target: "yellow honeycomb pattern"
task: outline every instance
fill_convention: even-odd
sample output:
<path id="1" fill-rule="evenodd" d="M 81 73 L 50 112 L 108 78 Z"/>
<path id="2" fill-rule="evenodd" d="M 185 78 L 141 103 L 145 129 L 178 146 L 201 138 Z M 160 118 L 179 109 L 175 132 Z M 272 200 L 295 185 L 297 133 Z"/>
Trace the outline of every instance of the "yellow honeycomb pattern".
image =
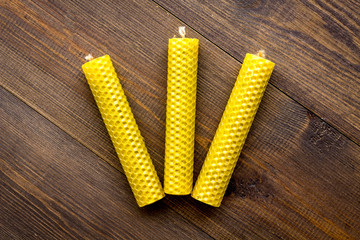
<path id="1" fill-rule="evenodd" d="M 195 126 L 196 89 L 197 81 L 198 51 L 199 43 L 198 39 L 182 38 L 169 39 L 168 56 L 167 103 L 166 124 L 165 162 L 164 173 L 164 189 L 166 194 L 181 195 L 190 194 L 193 186 L 193 173 Z"/>
<path id="2" fill-rule="evenodd" d="M 147 150 L 123 90 L 109 56 L 105 55 L 88 62 L 82 66 L 85 75 L 103 119 L 121 163 L 136 200 L 140 207 L 147 205 L 159 200 L 165 196 L 160 182 Z"/>
<path id="3" fill-rule="evenodd" d="M 192 193 L 192 197 L 200 201 L 219 208 L 222 200 L 245 141 L 255 116 L 275 64 L 265 59 L 255 55 L 247 54 L 234 87 L 231 94 L 221 120 L 202 168 Z"/>

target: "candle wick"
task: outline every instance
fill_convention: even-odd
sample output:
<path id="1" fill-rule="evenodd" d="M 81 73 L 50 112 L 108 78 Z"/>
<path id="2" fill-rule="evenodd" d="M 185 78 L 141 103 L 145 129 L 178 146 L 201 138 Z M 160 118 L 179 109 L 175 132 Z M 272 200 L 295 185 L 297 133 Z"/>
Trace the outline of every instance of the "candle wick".
<path id="1" fill-rule="evenodd" d="M 185 34 L 186 34 L 185 30 L 185 26 L 181 26 L 180 28 L 179 26 L 179 33 L 182 38 L 185 38 Z"/>
<path id="2" fill-rule="evenodd" d="M 266 55 L 265 50 L 259 50 L 257 54 L 257 56 L 264 58 L 266 57 Z"/>
<path id="3" fill-rule="evenodd" d="M 94 59 L 95 58 L 91 55 L 93 54 L 87 54 L 89 55 L 85 56 L 85 60 L 90 61 Z"/>

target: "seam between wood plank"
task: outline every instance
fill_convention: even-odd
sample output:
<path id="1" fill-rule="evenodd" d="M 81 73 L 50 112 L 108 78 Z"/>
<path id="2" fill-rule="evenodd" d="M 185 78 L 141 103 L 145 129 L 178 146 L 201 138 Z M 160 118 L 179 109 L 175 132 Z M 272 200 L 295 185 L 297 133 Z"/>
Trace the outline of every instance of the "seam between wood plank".
<path id="1" fill-rule="evenodd" d="M 30 105 L 23 99 L 19 96 L 8 89 L 5 86 L 1 85 L 0 87 L 2 88 L 24 103 L 36 112 L 58 128 L 66 134 L 68 135 L 83 146 L 93 153 L 102 160 L 124 176 L 126 175 L 122 172 L 122 171 L 111 164 L 103 158 L 100 154 L 95 151 L 94 151 L 85 144 L 79 140 L 71 134 L 59 126 L 50 119 L 43 114 L 38 109 L 33 107 Z M 197 225 L 188 219 L 186 218 L 169 205 L 164 202 L 168 207 L 185 221 L 189 223 L 197 229 L 199 230 L 205 234 L 210 238 L 215 240 L 215 238 L 214 237 L 210 235 Z"/>
<path id="2" fill-rule="evenodd" d="M 319 118 L 323 121 L 346 138 L 355 144 L 360 147 L 360 142 L 358 143 L 336 127 L 334 126 L 325 119 L 320 116 L 312 110 L 307 107 L 295 99 L 275 85 L 273 83 L 269 82 L 268 84 L 272 86 L 288 97 L 314 115 Z M 155 0 L 150 0 L 156 4 L 165 11 L 170 14 L 181 22 L 193 31 L 200 35 L 201 36 L 212 44 L 219 49 L 224 52 L 238 62 L 242 64 L 242 61 L 237 58 L 225 50 L 215 43 L 198 31 L 185 22 L 177 16 L 172 12 L 163 6 Z"/>

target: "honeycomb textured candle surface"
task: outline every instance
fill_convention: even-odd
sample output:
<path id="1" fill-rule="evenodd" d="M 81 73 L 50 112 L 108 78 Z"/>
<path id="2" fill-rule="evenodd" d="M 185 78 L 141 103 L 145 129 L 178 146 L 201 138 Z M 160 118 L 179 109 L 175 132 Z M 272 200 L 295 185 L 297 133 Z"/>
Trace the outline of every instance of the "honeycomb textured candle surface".
<path id="1" fill-rule="evenodd" d="M 219 125 L 211 145 L 192 193 L 192 197 L 200 201 L 219 208 L 236 164 L 260 103 L 269 79 L 275 64 L 263 58 L 251 54 L 247 54 L 231 94 Z"/>
<path id="2" fill-rule="evenodd" d="M 82 67 L 89 85 L 93 94 L 98 107 L 112 141 L 121 163 L 136 200 L 140 207 L 150 204 L 164 197 L 164 193 L 160 182 L 145 145 L 129 105 L 110 58 L 107 54 L 84 64 Z"/>
<path id="3" fill-rule="evenodd" d="M 198 39 L 182 38 L 174 38 L 169 40 L 168 55 L 167 105 L 166 120 L 165 166 L 164 171 L 164 189 L 166 194 L 181 195 L 190 194 L 193 186 L 193 172 L 194 150 L 195 125 L 196 92 L 197 78 L 198 56 L 198 49 L 199 43 Z"/>

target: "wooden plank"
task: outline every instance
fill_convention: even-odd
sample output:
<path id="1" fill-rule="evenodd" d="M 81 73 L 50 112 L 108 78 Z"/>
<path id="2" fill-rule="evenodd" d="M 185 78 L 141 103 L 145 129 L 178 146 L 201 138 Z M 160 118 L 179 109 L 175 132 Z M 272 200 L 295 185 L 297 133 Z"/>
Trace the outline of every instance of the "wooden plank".
<path id="1" fill-rule="evenodd" d="M 112 56 L 134 113 L 161 179 L 163 174 L 166 84 L 167 38 L 172 37 L 181 23 L 151 1 L 138 2 L 77 2 L 37 3 L 13 1 L 2 9 L 0 22 L 5 29 L 0 36 L 0 60 L 7 58 L 2 61 L 0 84 L 116 168 L 121 170 L 93 99 L 80 69 L 84 56 L 91 52 L 96 56 L 107 53 Z M 269 86 L 250 134 L 223 205 L 220 209 L 207 207 L 188 197 L 167 197 L 164 203 L 181 214 L 211 236 L 219 239 L 230 238 L 323 238 L 344 236 L 352 239 L 359 234 L 359 211 L 358 206 L 359 188 L 359 147 L 355 144 L 274 87 Z M 188 30 L 188 36 L 200 38 L 195 165 L 195 176 L 199 172 L 240 67 L 240 63 L 196 33 Z"/>
<path id="2" fill-rule="evenodd" d="M 241 62 L 247 52 L 253 53 L 261 49 L 266 49 L 269 58 L 276 63 L 276 68 L 271 81 L 275 86 L 338 129 L 360 145 L 360 19 L 360 5 L 358 1 L 306 1 L 253 1 L 241 2 L 228 0 L 218 1 L 198 1 L 154 0 L 160 5 Z"/>
<path id="3" fill-rule="evenodd" d="M 191 199 L 169 198 L 171 206 L 200 227 L 213 237 L 220 239 L 273 239 L 357 239 L 360 234 L 360 173 L 360 151 L 359 147 L 323 121 L 306 110 L 295 102 L 286 98 L 279 90 L 269 87 L 265 95 L 236 168 L 220 210 L 208 206 Z M 195 166 L 195 176 L 200 172 L 199 162 L 203 161 L 205 157 L 198 157 L 198 162 Z M 211 128 L 207 137 L 211 139 L 215 132 L 216 128 Z M 216 227 L 209 227 L 210 223 L 215 223 Z M 198 153 L 206 154 L 202 151 L 197 148 Z"/>
<path id="4" fill-rule="evenodd" d="M 6 236 L 17 239 L 150 239 L 157 235 L 159 239 L 212 239 L 161 202 L 145 208 L 138 208 L 124 175 L 102 160 L 92 152 L 11 94 L 0 88 L 0 179 L 1 183 L 0 192 L 0 231 L 2 240 Z"/>

